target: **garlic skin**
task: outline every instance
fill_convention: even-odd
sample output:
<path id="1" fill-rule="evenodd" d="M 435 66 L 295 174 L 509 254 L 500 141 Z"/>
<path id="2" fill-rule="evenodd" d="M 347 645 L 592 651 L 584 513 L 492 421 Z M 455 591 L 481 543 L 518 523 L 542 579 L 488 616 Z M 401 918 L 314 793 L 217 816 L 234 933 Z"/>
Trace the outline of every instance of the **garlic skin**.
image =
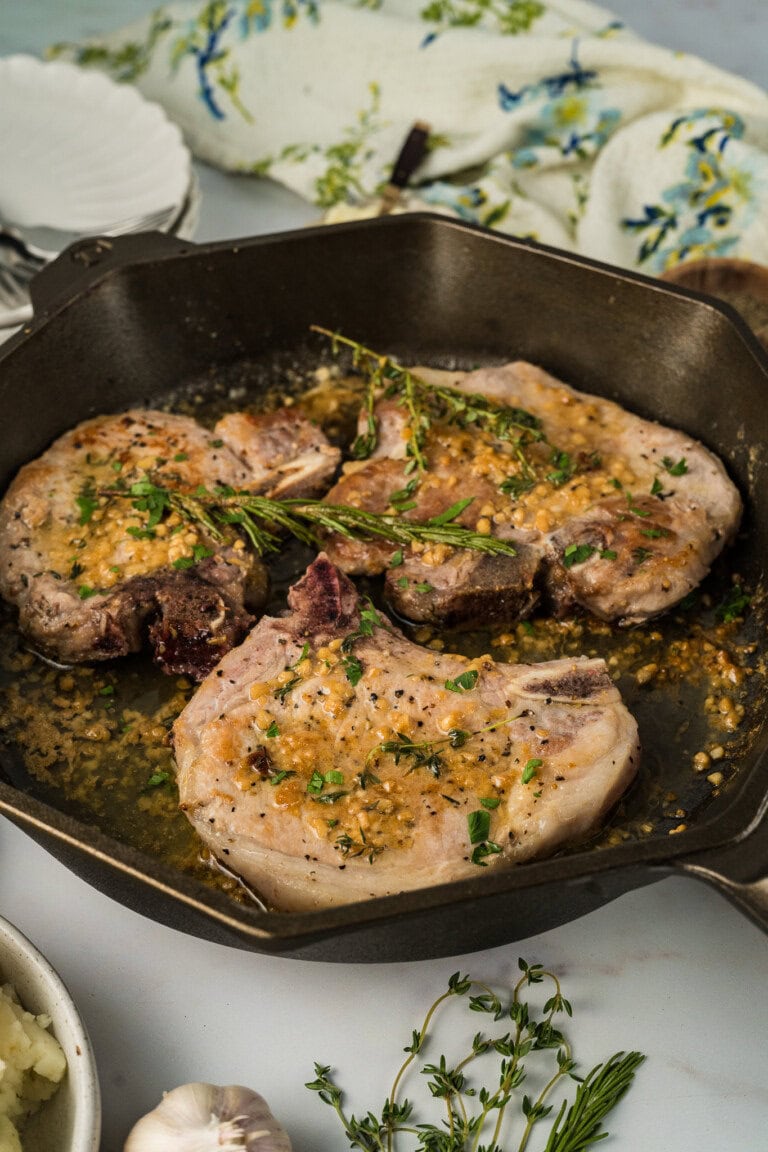
<path id="1" fill-rule="evenodd" d="M 165 1094 L 157 1107 L 139 1120 L 129 1134 L 123 1152 L 292 1152 L 292 1145 L 287 1134 L 274 1117 L 263 1097 L 249 1089 L 238 1085 L 222 1087 L 205 1083 L 191 1083 L 180 1086 Z"/>

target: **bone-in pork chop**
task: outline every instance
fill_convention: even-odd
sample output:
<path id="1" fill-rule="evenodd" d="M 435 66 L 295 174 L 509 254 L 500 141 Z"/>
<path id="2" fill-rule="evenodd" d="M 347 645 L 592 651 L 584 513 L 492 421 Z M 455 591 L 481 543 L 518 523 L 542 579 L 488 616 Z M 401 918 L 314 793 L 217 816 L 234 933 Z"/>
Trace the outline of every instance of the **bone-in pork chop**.
<path id="1" fill-rule="evenodd" d="M 390 622 L 359 597 L 351 583 L 322 553 L 289 593 L 290 613 L 282 618 L 263 617 L 241 645 L 228 653 L 203 683 L 176 722 L 173 733 L 181 807 L 212 852 L 279 909 L 296 910 L 347 903 L 458 879 L 547 854 L 593 830 L 631 782 L 638 765 L 637 727 L 600 659 L 576 658 L 523 666 L 435 653 L 409 642 Z"/>
<path id="2" fill-rule="evenodd" d="M 244 413 L 226 415 L 211 432 L 189 417 L 148 409 L 92 418 L 61 437 L 41 457 L 22 468 L 0 504 L 0 594 L 18 606 L 20 627 L 42 654 L 65 663 L 105 659 L 139 651 L 147 637 L 162 668 L 202 677 L 243 634 L 266 597 L 266 570 L 235 536 L 225 543 L 211 539 L 204 530 L 173 515 L 152 526 L 151 509 L 137 510 L 131 499 L 109 494 L 143 480 L 189 493 L 199 486 L 226 485 L 272 496 L 317 494 L 327 486 L 338 463 L 338 453 L 319 430 L 292 409 L 254 417 Z"/>
<path id="3" fill-rule="evenodd" d="M 327 497 L 328 502 L 351 504 L 376 512 L 401 510 L 406 517 L 420 521 L 443 513 L 461 499 L 473 498 L 456 522 L 512 541 L 518 554 L 510 558 L 451 551 L 442 545 L 403 552 L 380 542 L 369 544 L 333 537 L 325 545 L 333 561 L 350 574 L 386 572 L 386 597 L 397 613 L 410 620 L 457 626 L 516 619 L 540 605 L 564 615 L 578 605 L 600 617 L 628 624 L 641 622 L 675 605 L 703 579 L 716 556 L 733 537 L 740 521 L 741 500 L 721 463 L 705 446 L 683 433 L 633 415 L 614 402 L 576 391 L 531 364 L 519 362 L 464 374 L 415 369 L 422 379 L 530 412 L 540 422 L 539 439 L 531 436 L 521 452 L 514 439 L 498 440 L 475 424 L 437 423 L 426 434 L 427 469 L 417 481 L 416 473 L 404 474 L 410 414 L 395 398 L 382 398 L 374 409 L 379 441 L 369 461 L 352 464 Z"/>

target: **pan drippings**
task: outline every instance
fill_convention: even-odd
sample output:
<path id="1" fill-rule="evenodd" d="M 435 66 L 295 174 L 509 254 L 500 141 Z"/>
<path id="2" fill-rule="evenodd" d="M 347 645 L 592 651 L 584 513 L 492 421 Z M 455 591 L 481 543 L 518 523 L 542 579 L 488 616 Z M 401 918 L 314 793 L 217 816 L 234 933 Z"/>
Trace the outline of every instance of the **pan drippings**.
<path id="1" fill-rule="evenodd" d="M 603 656 L 626 704 L 638 720 L 644 759 L 637 782 L 592 843 L 601 849 L 631 839 L 679 834 L 727 789 L 750 748 L 756 700 L 764 694 L 764 661 L 755 641 L 761 612 L 755 595 L 745 614 L 725 622 L 718 610 L 735 585 L 726 558 L 688 604 L 653 622 L 628 631 L 582 614 L 562 621 L 537 616 L 503 630 L 450 634 L 431 626 L 402 626 L 411 638 L 437 652 L 457 652 L 473 658 L 490 651 L 497 661 L 527 663 L 574 655 Z M 0 616 L 0 762 L 14 783 L 133 847 L 246 900 L 236 881 L 215 871 L 179 807 L 168 730 L 195 690 L 186 678 L 164 676 L 144 656 L 92 666 L 54 668 L 27 650 L 8 608 Z M 346 441 L 359 400 L 358 382 L 325 367 L 307 377 L 295 370 L 288 400 L 299 403 L 337 441 Z M 210 420 L 235 403 L 247 405 L 251 395 L 238 374 L 249 375 L 241 366 L 236 377 L 195 384 L 172 397 L 173 408 Z M 306 565 L 312 553 L 293 544 L 271 565 L 272 591 L 268 612 L 281 611 L 285 590 Z M 381 583 L 376 580 L 361 582 L 375 603 L 381 603 Z M 285 402 L 285 393 L 276 388 L 267 394 L 267 408 Z"/>

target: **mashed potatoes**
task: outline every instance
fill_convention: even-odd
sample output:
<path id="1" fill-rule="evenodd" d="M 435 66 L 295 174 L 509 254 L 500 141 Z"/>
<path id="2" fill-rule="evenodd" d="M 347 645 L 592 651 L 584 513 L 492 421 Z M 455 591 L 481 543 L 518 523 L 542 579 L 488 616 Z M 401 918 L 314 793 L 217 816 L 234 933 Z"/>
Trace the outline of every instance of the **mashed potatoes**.
<path id="1" fill-rule="evenodd" d="M 17 1127 L 22 1127 L 25 1121 L 38 1107 L 40 1103 L 53 1095 L 66 1070 L 66 1058 L 56 1039 L 46 1030 L 50 1024 L 50 1017 L 28 1013 L 20 1004 L 11 984 L 0 985 L 0 1152 L 21 1152 L 22 1147 Z"/>

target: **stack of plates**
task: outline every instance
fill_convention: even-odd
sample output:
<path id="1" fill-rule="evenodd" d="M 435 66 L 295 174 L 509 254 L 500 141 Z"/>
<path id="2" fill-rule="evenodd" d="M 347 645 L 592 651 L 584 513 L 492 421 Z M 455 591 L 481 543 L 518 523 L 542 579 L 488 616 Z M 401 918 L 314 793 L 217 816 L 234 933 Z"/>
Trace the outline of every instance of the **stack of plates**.
<path id="1" fill-rule="evenodd" d="M 158 230 L 190 239 L 198 221 L 200 195 L 188 151 L 177 128 L 159 106 L 144 99 L 135 88 L 115 83 L 104 75 L 61 62 L 45 62 L 24 54 L 0 59 L 0 139 L 4 142 L 0 171 L 0 225 L 12 226 L 23 239 L 54 254 L 82 236 Z M 3 326 L 3 311 L 0 303 L 0 322 Z"/>

